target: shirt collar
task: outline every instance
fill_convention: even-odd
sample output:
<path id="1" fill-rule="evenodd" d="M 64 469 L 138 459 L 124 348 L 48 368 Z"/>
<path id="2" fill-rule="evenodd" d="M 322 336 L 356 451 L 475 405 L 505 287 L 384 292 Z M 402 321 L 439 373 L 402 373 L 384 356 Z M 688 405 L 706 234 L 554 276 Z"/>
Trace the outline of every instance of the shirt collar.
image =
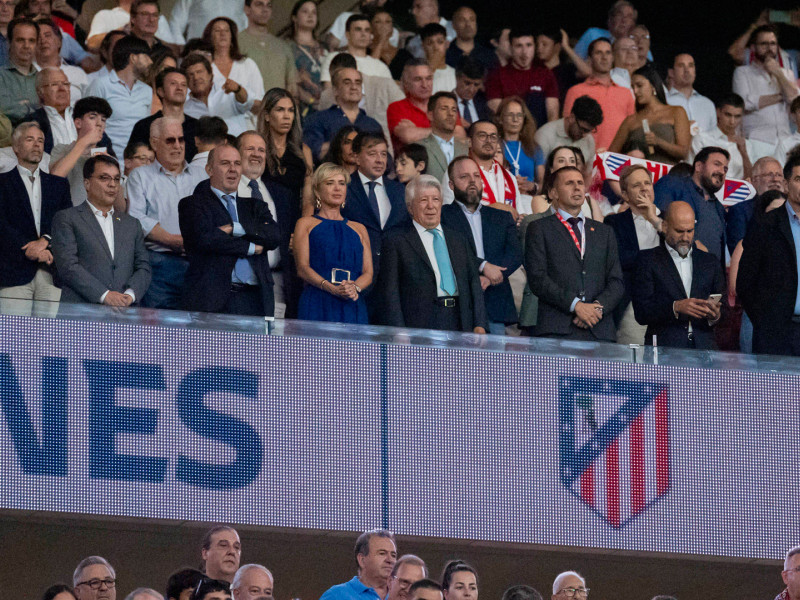
<path id="1" fill-rule="evenodd" d="M 225 203 L 222 197 L 225 195 L 233 196 L 234 200 L 238 199 L 237 198 L 237 192 L 235 191 L 229 194 L 212 186 L 209 187 L 212 191 L 218 198 L 221 202 Z"/>
<path id="2" fill-rule="evenodd" d="M 428 230 L 419 223 L 414 220 L 413 224 L 416 230 L 420 233 L 427 231 Z M 443 234 L 442 226 L 441 225 L 441 221 L 434 229 L 438 231 L 441 234 Z"/>
<path id="3" fill-rule="evenodd" d="M 608 86 L 600 79 L 593 76 L 589 76 L 584 82 L 589 85 L 594 85 L 606 87 L 619 87 L 614 81 L 610 79 Z"/>
<path id="4" fill-rule="evenodd" d="M 103 211 L 99 209 L 94 205 L 87 199 L 87 203 L 90 209 L 96 217 L 106 217 L 103 215 Z M 110 216 L 114 214 L 114 210 L 113 205 L 106 213 Z"/>
<path id="5" fill-rule="evenodd" d="M 21 75 L 25 77 L 30 77 L 35 75 L 39 71 L 33 63 L 31 66 L 30 72 L 26 74 L 22 72 L 18 66 L 12 62 L 10 62 L 6 68 L 9 70 L 13 70 L 17 72 Z"/>
<path id="6" fill-rule="evenodd" d="M 371 180 L 367 177 L 360 171 L 358 171 L 359 177 L 361 181 L 362 185 L 367 186 L 368 184 Z M 381 176 L 374 180 L 377 185 L 382 186 L 384 185 L 382 180 L 382 176 Z"/>
<path id="7" fill-rule="evenodd" d="M 673 260 L 679 260 L 681 261 L 685 259 L 691 259 L 693 250 L 693 247 L 690 247 L 689 251 L 686 257 L 681 257 L 679 253 L 675 250 L 668 244 L 665 243 L 665 247 Z"/>
<path id="8" fill-rule="evenodd" d="M 667 92 L 667 97 L 676 96 L 681 96 L 685 98 L 684 94 L 678 90 L 672 85 Z M 699 96 L 699 94 L 693 87 L 691 92 L 690 97 Z"/>
<path id="9" fill-rule="evenodd" d="M 789 217 L 790 223 L 793 222 L 800 223 L 800 219 L 788 201 L 787 200 L 784 204 L 788 213 Z"/>
<path id="10" fill-rule="evenodd" d="M 431 135 L 436 139 L 437 143 L 442 144 L 454 145 L 454 136 L 449 140 L 445 140 L 445 139 L 437 135 L 432 133 Z"/>
<path id="11" fill-rule="evenodd" d="M 39 166 L 37 165 L 36 169 L 32 172 L 26 168 L 19 164 L 16 165 L 21 175 L 29 178 L 32 177 L 36 178 L 39 176 L 40 170 Z"/>
<path id="12" fill-rule="evenodd" d="M 72 107 L 68 106 L 65 110 L 65 114 L 63 118 L 53 106 L 44 105 L 43 107 L 49 118 L 56 118 L 69 122 L 71 119 L 72 111 Z"/>
<path id="13" fill-rule="evenodd" d="M 154 159 L 153 163 L 151 163 L 156 170 L 160 173 L 169 176 L 175 176 L 174 174 L 166 170 L 164 166 L 156 159 Z M 184 160 L 184 163 L 182 167 L 181 172 L 183 173 L 187 171 L 189 167 L 189 163 Z"/>
<path id="14" fill-rule="evenodd" d="M 483 205 L 479 202 L 477 207 L 475 211 L 473 212 L 468 209 L 465 204 L 459 201 L 456 201 L 457 204 L 462 210 L 468 218 L 474 217 L 474 216 L 479 214 L 482 206 Z"/>
<path id="15" fill-rule="evenodd" d="M 558 209 L 558 213 L 566 220 L 567 220 L 574 217 L 570 214 L 562 209 Z M 581 222 L 585 222 L 585 217 L 582 211 L 577 215 L 577 217 Z"/>

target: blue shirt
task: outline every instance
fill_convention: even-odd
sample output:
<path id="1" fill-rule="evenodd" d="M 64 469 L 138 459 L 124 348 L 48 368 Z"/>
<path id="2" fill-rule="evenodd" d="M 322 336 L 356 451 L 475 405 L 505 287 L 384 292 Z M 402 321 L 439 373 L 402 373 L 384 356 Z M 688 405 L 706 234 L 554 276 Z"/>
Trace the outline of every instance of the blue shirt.
<path id="1" fill-rule="evenodd" d="M 320 600 L 385 600 L 378 595 L 374 588 L 368 587 L 363 584 L 357 576 L 345 583 L 336 585 L 330 588 L 321 596 Z"/>
<path id="2" fill-rule="evenodd" d="M 510 170 L 513 174 L 528 178 L 531 182 L 536 180 L 536 167 L 545 165 L 546 160 L 540 147 L 537 147 L 532 157 L 526 153 L 520 141 L 504 141 L 504 154 L 509 163 Z"/>
<path id="3" fill-rule="evenodd" d="M 236 208 L 237 217 L 238 217 L 237 192 L 233 192 L 229 194 L 211 186 L 213 193 L 217 196 L 226 212 L 228 212 L 228 204 L 222 195 L 230 195 L 233 199 L 233 203 Z M 259 285 L 254 273 L 250 281 L 242 281 L 237 277 L 235 267 L 231 274 L 231 278 L 234 283 L 240 283 L 252 285 Z M 233 230 L 231 235 L 234 237 L 241 237 L 245 235 L 245 231 L 239 221 L 233 221 Z M 251 256 L 255 254 L 255 244 L 250 241 L 247 254 Z M 236 262 L 248 260 L 245 258 L 239 258 Z"/>
<path id="4" fill-rule="evenodd" d="M 360 108 L 355 123 L 351 122 L 339 106 L 335 105 L 328 109 L 311 114 L 307 119 L 303 127 L 304 131 L 304 142 L 310 147 L 314 161 L 319 161 L 321 147 L 326 142 L 330 142 L 339 130 L 343 127 L 353 125 L 361 131 L 383 135 L 383 131 L 379 123 L 374 119 L 368 116 L 364 110 Z"/>
<path id="5" fill-rule="evenodd" d="M 798 266 L 798 272 L 800 272 L 800 219 L 793 209 L 788 201 L 784 203 L 789 216 L 789 220 L 791 231 L 793 237 L 796 256 L 796 263 Z M 800 315 L 800 278 L 798 278 L 798 285 L 796 295 L 796 300 L 794 310 L 794 315 Z"/>
<path id="6" fill-rule="evenodd" d="M 721 259 L 724 257 L 725 231 L 726 227 L 724 214 L 724 209 L 714 195 L 707 200 L 704 191 L 697 185 L 691 177 L 667 176 L 661 178 L 654 186 L 655 204 L 662 212 L 666 212 L 670 204 L 674 201 L 684 201 L 691 205 L 695 213 L 696 224 L 695 231 L 695 239 L 703 243 L 711 254 Z"/>

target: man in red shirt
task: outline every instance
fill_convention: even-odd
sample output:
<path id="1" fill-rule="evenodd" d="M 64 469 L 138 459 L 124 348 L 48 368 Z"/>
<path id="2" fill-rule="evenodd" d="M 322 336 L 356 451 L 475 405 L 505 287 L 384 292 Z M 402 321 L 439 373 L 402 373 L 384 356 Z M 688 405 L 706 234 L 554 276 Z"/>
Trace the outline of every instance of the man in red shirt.
<path id="1" fill-rule="evenodd" d="M 551 70 L 533 62 L 535 51 L 535 38 L 532 32 L 522 29 L 512 29 L 509 35 L 511 47 L 511 59 L 508 65 L 496 68 L 490 72 L 486 82 L 486 93 L 489 100 L 488 105 L 492 112 L 496 110 L 503 98 L 514 95 L 524 98 L 527 105 L 539 126 L 559 118 L 559 93 L 557 81 Z"/>
<path id="2" fill-rule="evenodd" d="M 613 66 L 613 52 L 611 42 L 606 38 L 598 38 L 589 45 L 589 57 L 592 74 L 585 82 L 575 85 L 568 90 L 565 100 L 564 111 L 565 117 L 571 114 L 572 105 L 577 98 L 586 95 L 597 101 L 601 107 L 604 121 L 597 127 L 594 135 L 597 153 L 605 151 L 611 143 L 624 119 L 635 112 L 634 98 L 630 89 L 616 85 L 612 80 L 610 73 Z"/>

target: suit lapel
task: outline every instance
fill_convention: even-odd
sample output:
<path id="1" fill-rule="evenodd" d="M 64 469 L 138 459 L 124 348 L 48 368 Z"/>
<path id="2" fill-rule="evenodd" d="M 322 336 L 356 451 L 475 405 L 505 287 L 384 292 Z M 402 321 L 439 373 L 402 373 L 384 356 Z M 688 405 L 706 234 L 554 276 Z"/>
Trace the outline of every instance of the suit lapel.
<path id="1" fill-rule="evenodd" d="M 793 256 L 796 251 L 794 242 L 794 238 L 791 231 L 791 227 L 788 213 L 784 207 L 778 215 L 778 229 L 787 241 L 792 251 Z"/>
<path id="2" fill-rule="evenodd" d="M 367 214 L 372 222 L 372 227 L 380 232 L 381 228 L 379 215 L 376 215 L 374 210 L 370 203 L 363 185 L 360 179 L 359 173 L 357 170 L 351 177 L 350 187 L 354 198 L 360 204 L 364 207 L 360 210 L 356 210 L 355 213 L 365 217 Z"/>
<path id="3" fill-rule="evenodd" d="M 698 291 L 702 282 L 701 281 L 703 273 L 702 267 L 699 263 L 700 257 L 699 250 L 695 247 L 692 251 L 692 280 L 690 288 L 690 297 L 695 298 L 699 297 Z"/>
<path id="4" fill-rule="evenodd" d="M 412 224 L 406 233 L 406 238 L 412 248 L 421 258 L 432 274 L 434 274 L 434 270 L 424 246 L 423 245 L 415 226 Z"/>
<path id="5" fill-rule="evenodd" d="M 23 212 L 27 218 L 32 230 L 35 232 L 35 221 L 31 205 L 31 201 L 18 169 L 15 166 L 13 170 L 14 175 L 12 179 L 14 190 L 13 197 L 16 198 Z M 44 190 L 42 190 L 42 196 L 44 196 Z"/>
<path id="6" fill-rule="evenodd" d="M 105 251 L 109 261 L 113 261 L 109 247 L 104 234 L 88 202 L 84 202 L 81 206 L 81 214 L 88 226 L 94 233 L 98 242 Z M 115 228 L 115 253 L 118 249 L 117 242 L 118 239 L 116 227 Z"/>
<path id="7" fill-rule="evenodd" d="M 447 170 L 447 164 L 446 159 L 437 141 L 436 141 L 431 134 L 430 140 L 430 144 L 428 144 L 429 154 L 438 162 L 440 167 L 446 172 Z"/>
<path id="8" fill-rule="evenodd" d="M 114 234 L 114 260 L 121 256 L 123 250 L 122 246 L 123 242 L 122 237 L 122 220 L 118 215 L 114 214 L 112 217 L 112 223 Z"/>
<path id="9" fill-rule="evenodd" d="M 558 233 L 568 244 L 572 253 L 577 259 L 581 260 L 581 255 L 570 233 L 567 229 L 569 223 L 565 226 L 554 213 L 553 217 L 555 226 L 559 233 Z"/>

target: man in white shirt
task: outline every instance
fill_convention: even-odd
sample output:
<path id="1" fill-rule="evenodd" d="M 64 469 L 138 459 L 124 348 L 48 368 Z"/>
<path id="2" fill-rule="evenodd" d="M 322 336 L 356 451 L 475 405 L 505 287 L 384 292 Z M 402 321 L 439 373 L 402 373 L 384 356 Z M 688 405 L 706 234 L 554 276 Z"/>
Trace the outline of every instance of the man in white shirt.
<path id="1" fill-rule="evenodd" d="M 714 103 L 708 98 L 698 93 L 693 87 L 696 77 L 696 65 L 693 57 L 687 53 L 682 53 L 675 56 L 673 65 L 669 72 L 672 84 L 666 94 L 667 103 L 674 106 L 680 106 L 684 108 L 690 121 L 692 135 L 713 130 L 716 125 L 716 119 Z"/>
<path id="2" fill-rule="evenodd" d="M 387 65 L 380 60 L 368 55 L 368 49 L 372 39 L 372 32 L 369 18 L 365 15 L 355 14 L 348 18 L 346 27 L 347 48 L 343 50 L 355 58 L 358 70 L 362 75 L 386 77 L 391 80 L 392 76 Z M 330 62 L 336 54 L 331 52 L 323 59 L 321 67 L 321 81 L 327 89 L 331 86 Z"/>
<path id="3" fill-rule="evenodd" d="M 426 59 L 434 74 L 433 83 L 433 94 L 441 91 L 452 92 L 456 86 L 456 73 L 454 68 L 446 64 L 446 54 L 449 43 L 446 37 L 446 29 L 437 23 L 432 23 L 425 26 L 420 33 L 422 44 Z"/>
<path id="4" fill-rule="evenodd" d="M 329 49 L 334 50 L 339 49 L 343 49 L 347 46 L 346 31 L 346 23 L 349 17 L 357 13 L 346 11 L 338 15 L 330 27 L 325 38 L 325 43 Z M 358 7 L 358 13 L 363 14 L 367 11 L 380 7 L 384 3 L 379 0 L 360 0 Z M 399 32 L 396 27 L 393 27 L 392 34 L 388 42 L 395 47 L 399 47 Z"/>
<path id="5" fill-rule="evenodd" d="M 751 48 L 753 55 L 751 64 L 737 67 L 733 77 L 733 91 L 741 96 L 745 103 L 745 114 L 743 124 L 745 137 L 772 143 L 778 137 L 788 135 L 790 131 L 787 108 L 800 92 L 790 71 L 781 67 L 777 60 L 778 40 L 775 30 L 770 24 L 756 28 L 752 35 L 753 42 Z"/>
<path id="6" fill-rule="evenodd" d="M 622 37 L 614 40 L 612 46 L 614 57 L 614 66 L 610 73 L 612 81 L 618 85 L 624 87 L 631 88 L 631 75 L 640 66 L 638 60 L 638 48 L 635 41 L 630 37 Z"/>
<path id="7" fill-rule="evenodd" d="M 775 148 L 773 143 L 768 143 L 754 139 L 747 139 L 741 133 L 745 102 L 738 94 L 730 94 L 717 101 L 717 126 L 712 130 L 697 134 L 692 141 L 691 155 L 687 159 L 691 161 L 702 148 L 712 146 L 725 148 L 730 154 L 727 177 L 735 179 L 751 178 L 752 172 L 752 165 L 759 159 L 765 156 L 771 156 Z"/>
<path id="8" fill-rule="evenodd" d="M 791 102 L 790 113 L 797 129 L 793 134 L 782 136 L 779 138 L 773 155 L 782 165 L 786 163 L 788 153 L 796 146 L 800 143 L 800 96 Z"/>
<path id="9" fill-rule="evenodd" d="M 456 33 L 451 22 L 440 16 L 438 0 L 414 0 L 411 10 L 417 29 L 420 30 L 430 23 L 437 23 L 445 28 L 447 40 L 452 42 L 456 37 Z M 422 46 L 422 41 L 419 34 L 411 38 L 406 45 L 406 50 L 417 58 L 424 58 L 424 52 Z"/>
<path id="10" fill-rule="evenodd" d="M 236 24 L 239 31 L 244 30 L 248 24 L 243 8 L 244 4 L 243 0 L 178 0 L 173 7 L 170 22 L 173 35 L 176 39 L 183 39 L 187 40 L 201 37 L 206 26 L 214 17 L 226 17 L 232 19 Z"/>
<path id="11" fill-rule="evenodd" d="M 73 122 L 71 102 L 70 84 L 68 79 L 62 70 L 56 67 L 45 67 L 36 74 L 36 90 L 41 106 L 30 117 L 40 123 L 45 134 L 45 151 L 50 153 L 55 145 L 71 143 L 77 139 L 77 133 Z"/>
<path id="12" fill-rule="evenodd" d="M 67 63 L 60 54 L 62 44 L 63 34 L 57 24 L 50 19 L 41 19 L 37 21 L 39 25 L 39 36 L 36 51 L 36 59 L 33 64 L 35 68 L 41 70 L 47 67 L 60 68 L 67 77 L 71 87 L 70 100 L 72 105 L 82 97 L 84 91 L 88 85 L 88 76 L 82 68 Z"/>
<path id="13" fill-rule="evenodd" d="M 130 23 L 132 8 L 136 0 L 118 0 L 118 6 L 112 9 L 100 10 L 94 16 L 86 42 L 87 47 L 91 50 L 97 50 L 106 34 L 111 31 L 125 28 Z M 175 36 L 169 26 L 165 16 L 161 15 L 158 18 L 158 27 L 156 33 L 156 37 L 168 43 L 184 44 L 184 38 Z"/>

